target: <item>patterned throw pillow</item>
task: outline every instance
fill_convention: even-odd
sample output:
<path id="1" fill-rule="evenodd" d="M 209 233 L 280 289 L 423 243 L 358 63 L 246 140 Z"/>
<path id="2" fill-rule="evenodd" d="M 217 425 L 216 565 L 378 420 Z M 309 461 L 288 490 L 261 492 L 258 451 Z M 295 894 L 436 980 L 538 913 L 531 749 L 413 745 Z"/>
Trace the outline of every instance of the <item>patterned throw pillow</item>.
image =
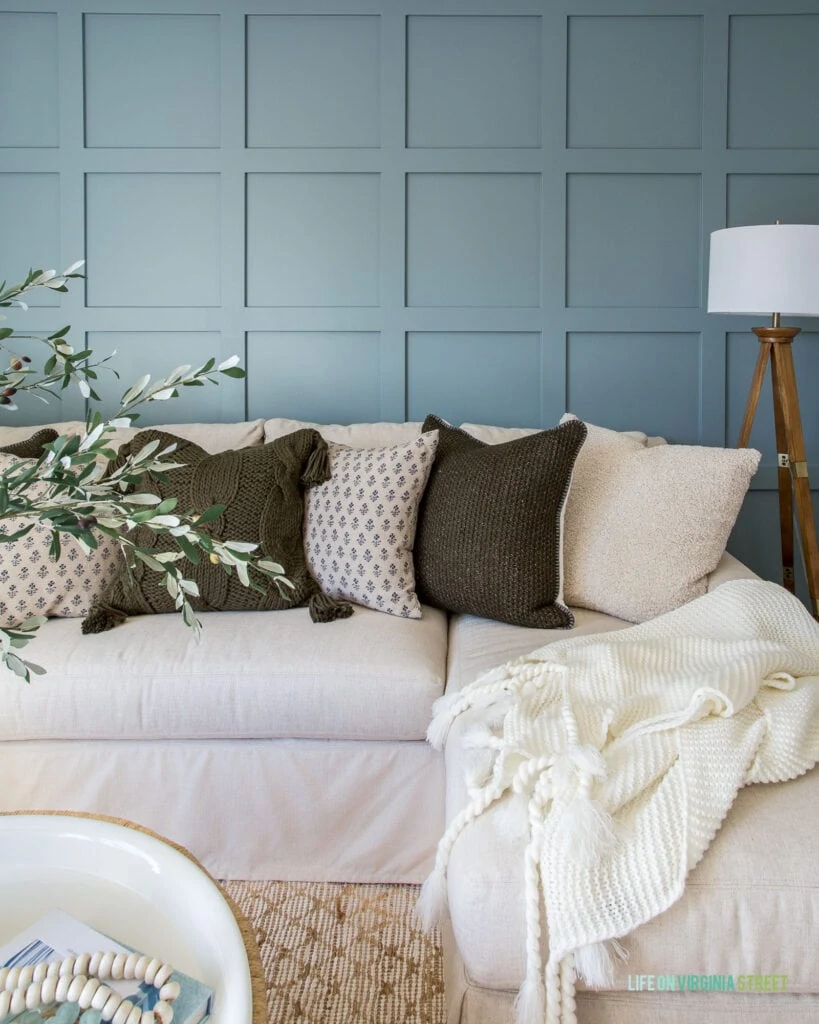
<path id="1" fill-rule="evenodd" d="M 439 433 L 434 429 L 407 443 L 368 449 L 353 449 L 330 443 L 332 479 L 310 490 L 306 495 L 305 552 L 310 570 L 328 595 L 401 617 L 421 618 L 421 605 L 415 593 L 413 551 L 418 509 L 435 457 Z"/>
<path id="2" fill-rule="evenodd" d="M 99 547 L 87 556 L 75 539 L 67 534 L 60 534 L 61 556 L 56 562 L 50 558 L 51 529 L 37 521 L 32 531 L 18 541 L 0 544 L 0 625 L 7 627 L 18 625 L 33 614 L 55 617 L 82 617 L 112 580 L 119 566 L 120 552 L 118 542 L 102 534 L 97 534 Z M 4 519 L 1 526 L 5 533 L 14 533 L 31 521 L 23 517 Z M 22 460 L 10 454 L 0 454 L 0 471 L 11 468 Z M 33 483 L 28 489 L 28 495 L 40 497 L 47 492 L 47 483 Z"/>

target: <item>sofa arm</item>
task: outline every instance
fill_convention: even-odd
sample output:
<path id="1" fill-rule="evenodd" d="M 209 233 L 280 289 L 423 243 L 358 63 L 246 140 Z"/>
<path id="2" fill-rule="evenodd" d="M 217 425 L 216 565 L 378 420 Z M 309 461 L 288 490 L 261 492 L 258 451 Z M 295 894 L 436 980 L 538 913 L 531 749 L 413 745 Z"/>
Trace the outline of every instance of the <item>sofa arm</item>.
<path id="1" fill-rule="evenodd" d="M 711 592 L 726 582 L 739 579 L 757 579 L 761 578 L 726 550 L 714 571 L 707 576 L 707 591 Z"/>

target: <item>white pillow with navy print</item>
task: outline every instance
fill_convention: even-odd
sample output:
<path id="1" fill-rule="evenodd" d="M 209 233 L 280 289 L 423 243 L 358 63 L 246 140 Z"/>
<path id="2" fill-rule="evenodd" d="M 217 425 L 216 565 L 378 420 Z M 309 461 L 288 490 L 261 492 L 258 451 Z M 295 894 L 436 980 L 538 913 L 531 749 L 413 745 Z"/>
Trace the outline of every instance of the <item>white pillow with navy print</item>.
<path id="1" fill-rule="evenodd" d="M 421 618 L 421 606 L 415 591 L 413 552 L 418 509 L 437 450 L 438 430 L 422 434 L 411 442 L 368 449 L 354 449 L 330 442 L 331 479 L 307 490 L 304 535 L 306 560 L 312 573 L 326 595 L 402 617 Z"/>

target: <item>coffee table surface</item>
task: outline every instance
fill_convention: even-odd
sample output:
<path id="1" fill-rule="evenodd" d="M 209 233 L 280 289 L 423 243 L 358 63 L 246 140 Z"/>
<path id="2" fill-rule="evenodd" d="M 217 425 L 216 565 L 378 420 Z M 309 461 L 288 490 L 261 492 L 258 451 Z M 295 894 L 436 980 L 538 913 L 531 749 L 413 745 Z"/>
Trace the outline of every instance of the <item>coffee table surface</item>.
<path id="1" fill-rule="evenodd" d="M 58 814 L 0 815 L 0 945 L 53 909 L 61 909 L 128 946 L 160 958 L 212 988 L 215 994 L 211 1024 L 248 1024 L 252 1019 L 252 992 L 247 953 L 239 924 L 219 888 L 192 858 L 152 834 L 101 819 Z"/>

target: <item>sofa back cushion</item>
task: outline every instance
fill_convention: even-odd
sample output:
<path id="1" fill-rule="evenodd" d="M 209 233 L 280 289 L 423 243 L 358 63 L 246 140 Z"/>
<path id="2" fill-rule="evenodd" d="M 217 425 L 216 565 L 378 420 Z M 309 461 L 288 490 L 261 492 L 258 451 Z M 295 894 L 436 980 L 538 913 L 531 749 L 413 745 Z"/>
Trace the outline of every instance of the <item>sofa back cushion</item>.
<path id="1" fill-rule="evenodd" d="M 264 420 L 258 419 L 252 421 L 229 423 L 182 423 L 156 426 L 151 429 L 173 434 L 195 443 L 210 453 L 239 448 L 261 443 L 264 439 Z M 34 431 L 42 428 L 30 426 L 0 425 L 0 447 L 20 442 L 31 436 Z M 84 433 L 85 425 L 81 420 L 53 422 L 45 426 L 55 430 L 58 435 L 71 435 Z M 118 448 L 130 441 L 146 427 L 118 428 L 111 440 L 112 447 Z"/>
<path id="2" fill-rule="evenodd" d="M 412 441 L 422 433 L 423 426 L 421 422 L 390 422 L 356 423 L 348 425 L 330 424 L 321 424 L 284 418 L 275 418 L 264 421 L 264 441 L 270 441 L 299 429 L 309 428 L 317 430 L 326 441 L 354 448 L 373 448 L 405 443 Z"/>

